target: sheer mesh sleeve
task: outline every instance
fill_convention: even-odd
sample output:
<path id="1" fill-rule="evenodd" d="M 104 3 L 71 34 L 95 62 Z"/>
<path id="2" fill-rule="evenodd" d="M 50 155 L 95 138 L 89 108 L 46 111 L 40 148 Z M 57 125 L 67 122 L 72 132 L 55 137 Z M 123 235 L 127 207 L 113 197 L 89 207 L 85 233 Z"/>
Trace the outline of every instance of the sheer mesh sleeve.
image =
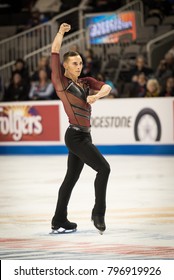
<path id="1" fill-rule="evenodd" d="M 64 91 L 64 90 L 67 85 L 67 81 L 66 77 L 62 74 L 61 64 L 60 61 L 60 57 L 58 53 L 52 53 L 51 58 L 51 64 L 52 74 L 51 76 L 52 82 L 56 91 L 59 96 L 60 94 L 60 93 Z"/>
<path id="2" fill-rule="evenodd" d="M 94 90 L 98 90 L 99 91 L 104 84 L 105 86 L 105 83 L 101 81 L 96 80 L 95 78 L 89 77 L 84 77 L 86 78 L 82 78 L 81 80 L 87 82 L 89 85 L 90 89 Z"/>

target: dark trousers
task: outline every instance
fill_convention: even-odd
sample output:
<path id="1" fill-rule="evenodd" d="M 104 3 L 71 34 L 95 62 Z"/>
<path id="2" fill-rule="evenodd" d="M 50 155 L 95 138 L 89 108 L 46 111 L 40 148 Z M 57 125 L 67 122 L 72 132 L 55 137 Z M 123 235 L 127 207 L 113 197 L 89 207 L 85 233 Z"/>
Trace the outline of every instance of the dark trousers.
<path id="1" fill-rule="evenodd" d="M 52 222 L 55 226 L 59 222 L 64 222 L 67 218 L 67 208 L 71 193 L 79 177 L 84 165 L 84 163 L 88 165 L 92 168 L 97 172 L 94 184 L 95 190 L 95 204 L 91 214 L 95 215 L 104 216 L 106 208 L 106 193 L 107 183 L 110 171 L 110 166 L 106 160 L 99 151 L 92 143 L 91 135 L 89 133 L 78 131 L 72 128 L 68 128 L 65 135 L 65 143 L 69 150 L 68 160 L 67 167 L 67 172 L 63 182 L 59 190 L 58 197 L 57 205 L 54 217 Z"/>

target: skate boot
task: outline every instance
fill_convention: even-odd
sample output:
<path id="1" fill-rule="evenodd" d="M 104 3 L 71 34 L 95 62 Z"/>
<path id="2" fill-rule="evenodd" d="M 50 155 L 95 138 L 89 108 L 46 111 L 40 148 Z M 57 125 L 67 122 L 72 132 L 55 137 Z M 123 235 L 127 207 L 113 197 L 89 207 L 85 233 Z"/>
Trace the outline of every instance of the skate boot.
<path id="1" fill-rule="evenodd" d="M 106 228 L 105 222 L 104 220 L 104 216 L 102 216 L 92 215 L 91 220 L 93 221 L 94 225 L 99 231 L 100 234 L 102 235 Z"/>
<path id="2" fill-rule="evenodd" d="M 52 230 L 51 234 L 55 234 L 70 233 L 75 232 L 77 228 L 77 224 L 69 221 L 69 220 L 64 221 L 66 222 L 60 222 L 53 224 L 52 222 Z"/>

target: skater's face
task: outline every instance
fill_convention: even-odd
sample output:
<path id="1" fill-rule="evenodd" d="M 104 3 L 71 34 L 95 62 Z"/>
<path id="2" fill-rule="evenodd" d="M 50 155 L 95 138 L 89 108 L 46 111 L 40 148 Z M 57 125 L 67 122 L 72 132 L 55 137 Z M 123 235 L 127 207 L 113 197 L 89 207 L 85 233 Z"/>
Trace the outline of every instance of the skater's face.
<path id="1" fill-rule="evenodd" d="M 71 78 L 78 78 L 80 75 L 82 70 L 83 64 L 82 59 L 80 55 L 76 55 L 78 56 L 74 56 L 68 57 L 68 58 L 64 63 L 63 65 L 65 69 L 65 72 L 66 76 L 70 77 Z"/>

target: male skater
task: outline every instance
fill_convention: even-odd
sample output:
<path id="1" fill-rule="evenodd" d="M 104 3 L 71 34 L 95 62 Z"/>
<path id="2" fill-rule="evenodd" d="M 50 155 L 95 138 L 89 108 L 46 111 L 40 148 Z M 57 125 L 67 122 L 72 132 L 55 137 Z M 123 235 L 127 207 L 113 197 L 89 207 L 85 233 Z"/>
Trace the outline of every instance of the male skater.
<path id="1" fill-rule="evenodd" d="M 79 78 L 83 66 L 82 59 L 79 53 L 70 51 L 64 54 L 63 61 L 63 66 L 66 71 L 62 75 L 59 53 L 64 35 L 64 33 L 69 31 L 71 27 L 68 23 L 61 24 L 52 44 L 52 81 L 58 96 L 63 103 L 65 111 L 69 119 L 70 124 L 65 134 L 65 142 L 68 149 L 69 150 L 67 172 L 59 191 L 57 204 L 54 216 L 52 220 L 52 233 L 59 233 L 59 229 L 62 228 L 66 231 L 73 231 L 77 229 L 77 224 L 69 221 L 67 218 L 67 208 L 71 193 L 76 183 L 85 163 L 97 172 L 94 184 L 95 190 L 95 203 L 92 212 L 91 218 L 96 228 L 102 233 L 106 228 L 105 224 L 106 196 L 106 189 L 110 171 L 110 167 L 107 161 L 92 143 L 90 132 L 90 127 L 91 105 L 100 98 L 109 94 L 111 87 L 103 82 L 95 80 L 94 78 L 90 77 Z M 97 91 L 98 94 L 90 95 L 90 89 Z"/>

